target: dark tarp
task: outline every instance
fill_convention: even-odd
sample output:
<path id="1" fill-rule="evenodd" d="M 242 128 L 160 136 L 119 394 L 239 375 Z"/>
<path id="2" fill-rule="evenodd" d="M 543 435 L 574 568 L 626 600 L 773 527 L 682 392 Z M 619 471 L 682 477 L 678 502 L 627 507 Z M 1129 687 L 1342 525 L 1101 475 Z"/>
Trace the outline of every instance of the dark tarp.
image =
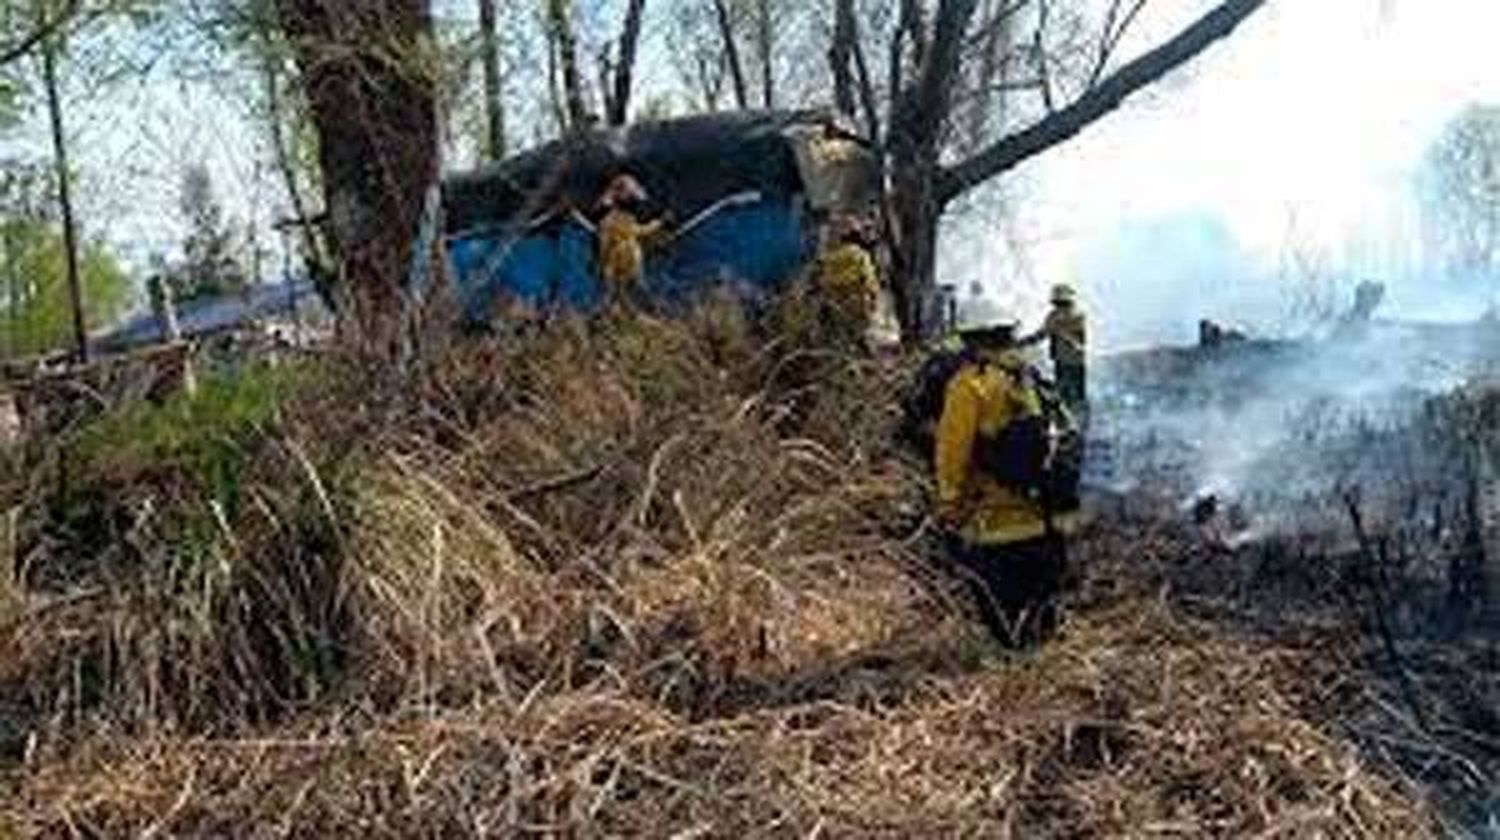
<path id="1" fill-rule="evenodd" d="M 591 214 L 600 191 L 614 174 L 626 170 L 641 180 L 654 203 L 684 220 L 729 194 L 756 189 L 769 196 L 788 196 L 803 189 L 795 153 L 783 132 L 793 127 L 825 123 L 827 115 L 816 111 L 734 112 L 643 123 L 553 142 L 478 171 L 446 180 L 444 202 L 447 230 L 452 234 L 536 219 L 565 204 Z"/>

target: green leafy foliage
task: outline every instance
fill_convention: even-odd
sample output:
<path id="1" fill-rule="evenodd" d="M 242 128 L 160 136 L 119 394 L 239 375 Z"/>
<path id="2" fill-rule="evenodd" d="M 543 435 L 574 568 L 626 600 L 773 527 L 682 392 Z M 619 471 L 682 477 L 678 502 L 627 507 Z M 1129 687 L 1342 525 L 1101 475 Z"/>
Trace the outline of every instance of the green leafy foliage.
<path id="1" fill-rule="evenodd" d="M 260 366 L 206 376 L 192 393 L 181 391 L 161 403 L 141 401 L 102 416 L 79 432 L 73 449 L 85 472 L 108 481 L 113 477 L 133 477 L 145 472 L 168 472 L 186 477 L 231 512 L 239 501 L 239 477 L 248 458 L 253 454 L 266 429 L 278 415 L 283 401 L 294 389 L 302 376 L 295 368 Z"/>
<path id="2" fill-rule="evenodd" d="M 55 224 L 31 218 L 0 219 L 0 292 L 6 305 L 0 320 L 0 336 L 8 353 L 14 356 L 41 353 L 67 346 L 71 336 L 72 315 L 67 283 L 66 258 L 63 237 Z M 129 302 L 128 276 L 107 249 L 99 244 L 85 244 L 80 250 L 80 272 L 87 323 L 92 329 L 113 322 Z"/>

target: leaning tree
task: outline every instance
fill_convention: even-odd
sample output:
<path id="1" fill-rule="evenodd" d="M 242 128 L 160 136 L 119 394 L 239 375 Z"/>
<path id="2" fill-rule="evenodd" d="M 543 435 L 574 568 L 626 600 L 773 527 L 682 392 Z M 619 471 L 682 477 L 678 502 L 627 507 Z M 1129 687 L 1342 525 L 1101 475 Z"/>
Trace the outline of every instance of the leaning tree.
<path id="1" fill-rule="evenodd" d="M 1148 0 L 1110 0 L 1100 21 L 1085 16 L 1090 4 L 1035 0 L 834 0 L 829 52 L 835 99 L 842 110 L 857 117 L 877 148 L 891 188 L 883 213 L 892 253 L 898 311 L 909 334 L 921 335 L 934 284 L 939 224 L 955 202 L 1031 157 L 1069 140 L 1120 105 L 1127 97 L 1155 82 L 1228 35 L 1263 6 L 1266 0 L 1224 0 L 1161 44 L 1122 64 L 1115 60 L 1127 32 L 1139 18 Z"/>

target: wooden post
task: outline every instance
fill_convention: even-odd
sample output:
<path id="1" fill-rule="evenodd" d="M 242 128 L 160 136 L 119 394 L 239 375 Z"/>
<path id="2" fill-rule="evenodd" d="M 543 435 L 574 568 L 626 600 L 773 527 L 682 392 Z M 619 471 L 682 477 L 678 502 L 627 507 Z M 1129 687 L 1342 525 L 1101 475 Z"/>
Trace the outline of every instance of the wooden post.
<path id="1" fill-rule="evenodd" d="M 155 318 L 159 324 L 164 344 L 172 347 L 183 343 L 181 331 L 170 289 L 161 274 L 154 274 L 148 280 L 148 293 Z M 182 386 L 187 393 L 192 394 L 196 392 L 196 379 L 191 348 L 185 348 L 182 359 L 181 374 Z"/>

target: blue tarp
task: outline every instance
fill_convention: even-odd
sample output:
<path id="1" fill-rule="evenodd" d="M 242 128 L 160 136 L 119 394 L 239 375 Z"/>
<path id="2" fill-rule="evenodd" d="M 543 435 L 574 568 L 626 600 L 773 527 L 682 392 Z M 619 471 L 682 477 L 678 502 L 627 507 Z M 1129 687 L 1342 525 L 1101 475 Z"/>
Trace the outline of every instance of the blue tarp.
<path id="1" fill-rule="evenodd" d="M 667 304 L 682 303 L 710 288 L 730 284 L 751 295 L 773 291 L 794 274 L 807 258 L 811 247 L 796 201 L 774 196 L 752 205 L 731 207 L 709 218 L 683 236 L 649 252 L 644 290 L 652 300 Z M 525 304 L 544 310 L 556 308 L 587 312 L 596 309 L 602 299 L 594 235 L 575 221 L 566 221 L 551 229 L 532 233 L 505 246 L 500 239 L 481 234 L 453 240 L 448 248 L 467 318 L 482 322 L 494 315 L 501 295 L 513 295 Z"/>

